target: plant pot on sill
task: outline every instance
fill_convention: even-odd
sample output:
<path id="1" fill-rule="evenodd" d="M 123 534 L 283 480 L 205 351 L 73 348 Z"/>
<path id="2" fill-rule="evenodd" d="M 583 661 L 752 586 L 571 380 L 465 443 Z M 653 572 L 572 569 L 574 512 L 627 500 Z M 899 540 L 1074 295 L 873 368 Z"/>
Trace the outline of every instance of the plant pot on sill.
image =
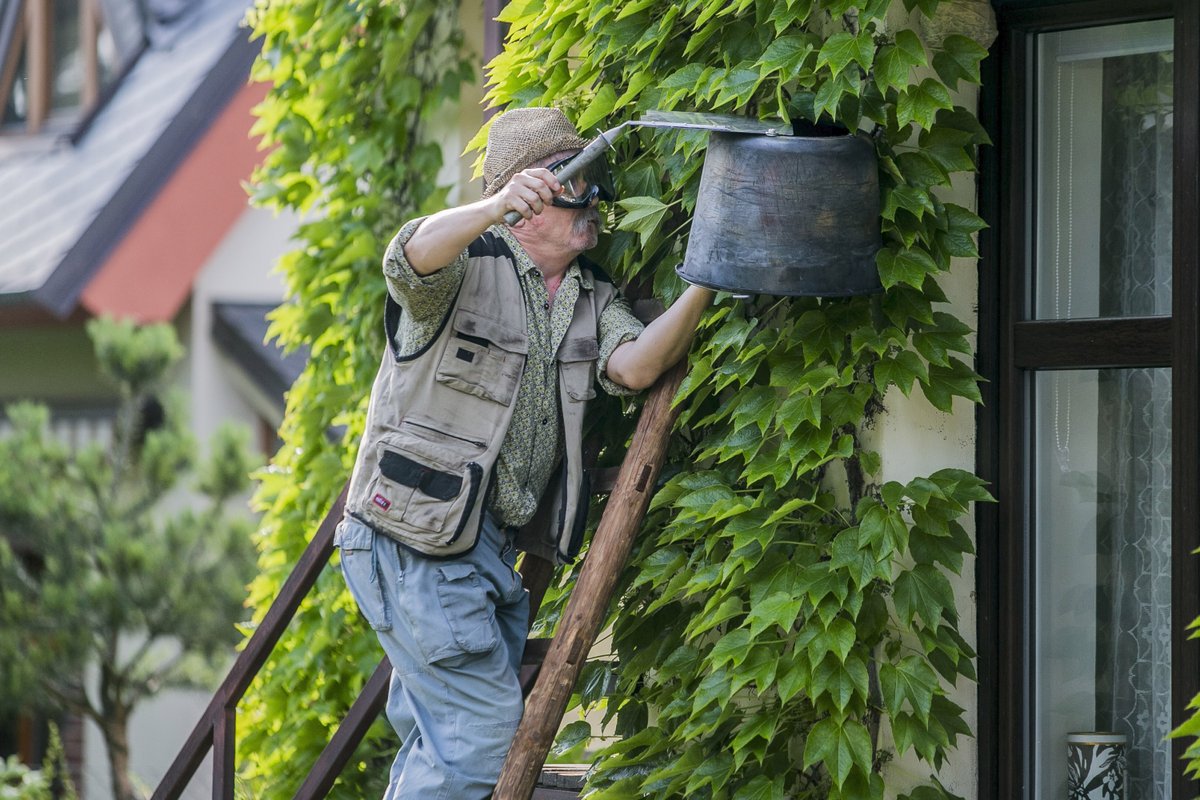
<path id="1" fill-rule="evenodd" d="M 1068 780 L 1068 800 L 1126 800 L 1126 756 L 1127 736 L 1113 732 L 1076 732 L 1067 734 Z"/>

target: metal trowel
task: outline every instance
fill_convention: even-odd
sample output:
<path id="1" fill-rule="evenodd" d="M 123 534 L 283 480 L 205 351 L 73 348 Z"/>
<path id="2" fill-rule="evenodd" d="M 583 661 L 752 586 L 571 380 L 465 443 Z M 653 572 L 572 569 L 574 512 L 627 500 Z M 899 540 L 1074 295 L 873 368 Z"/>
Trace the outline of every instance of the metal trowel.
<path id="1" fill-rule="evenodd" d="M 603 155 L 607 149 L 613 146 L 613 141 L 631 127 L 643 127 L 677 129 L 695 129 L 729 133 L 774 136 L 792 136 L 793 132 L 791 123 L 781 120 L 759 120 L 736 115 L 700 112 L 683 112 L 649 111 L 638 119 L 627 121 L 600 133 L 577 155 L 555 172 L 560 181 L 567 181 L 581 172 L 584 168 Z M 511 210 L 504 219 L 507 224 L 514 225 L 522 219 L 521 213 Z"/>

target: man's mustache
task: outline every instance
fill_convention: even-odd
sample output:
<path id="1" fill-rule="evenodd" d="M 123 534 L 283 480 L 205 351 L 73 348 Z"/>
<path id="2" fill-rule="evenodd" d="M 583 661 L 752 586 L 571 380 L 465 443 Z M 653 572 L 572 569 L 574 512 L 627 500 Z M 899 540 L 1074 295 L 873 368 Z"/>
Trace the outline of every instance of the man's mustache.
<path id="1" fill-rule="evenodd" d="M 588 222 L 594 222 L 599 229 L 600 223 L 600 216 L 597 208 L 593 206 L 585 209 L 581 209 L 573 225 L 575 229 L 580 231 L 585 230 Z"/>

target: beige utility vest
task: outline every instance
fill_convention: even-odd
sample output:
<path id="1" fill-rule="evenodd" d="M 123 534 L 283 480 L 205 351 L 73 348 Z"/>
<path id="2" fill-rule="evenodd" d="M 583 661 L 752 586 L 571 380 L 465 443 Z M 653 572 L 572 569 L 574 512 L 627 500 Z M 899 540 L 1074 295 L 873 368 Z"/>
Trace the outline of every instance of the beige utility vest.
<path id="1" fill-rule="evenodd" d="M 497 456 L 511 420 L 528 350 L 527 313 L 514 255 L 502 238 L 488 232 L 471 244 L 462 285 L 434 338 L 414 354 L 400 355 L 395 346 L 401 309 L 390 296 L 386 299 L 385 326 L 387 345 L 372 391 L 366 426 L 351 481 L 347 512 L 414 551 L 436 558 L 451 558 L 471 550 L 477 542 Z M 518 547 L 562 563 L 573 559 L 579 549 L 588 511 L 582 459 L 582 427 L 587 400 L 595 396 L 598 318 L 615 293 L 613 285 L 584 266 L 594 290 L 581 289 L 570 324 L 556 354 L 565 453 L 556 476 L 550 481 L 532 521 L 519 532 Z"/>

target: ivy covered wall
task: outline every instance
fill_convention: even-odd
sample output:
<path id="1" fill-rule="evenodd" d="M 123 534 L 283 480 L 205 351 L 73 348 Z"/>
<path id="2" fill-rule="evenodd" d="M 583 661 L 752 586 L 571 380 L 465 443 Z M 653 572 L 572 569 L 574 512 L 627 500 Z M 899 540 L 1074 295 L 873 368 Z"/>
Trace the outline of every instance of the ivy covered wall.
<path id="1" fill-rule="evenodd" d="M 621 664 L 615 696 L 600 697 L 602 681 L 586 679 L 578 700 L 604 709 L 624 738 L 598 754 L 594 797 L 905 797 L 919 800 L 974 795 L 971 504 L 988 496 L 972 474 L 976 377 L 972 368 L 975 234 L 982 224 L 973 211 L 974 154 L 987 140 L 973 115 L 978 66 L 991 32 L 972 0 L 686 0 L 569 0 L 545 5 L 517 0 L 505 12 L 511 41 L 492 67 L 495 103 L 562 105 L 586 132 L 655 108 L 834 120 L 869 137 L 880 156 L 885 248 L 879 259 L 884 295 L 846 300 L 721 299 L 706 316 L 693 353 L 666 485 L 659 491 L 613 613 L 613 645 Z M 309 214 L 284 268 L 294 302 L 276 314 L 275 332 L 287 343 L 310 343 L 315 357 L 290 396 L 282 449 L 259 492 L 267 511 L 253 600 L 262 613 L 348 474 L 380 348 L 382 248 L 402 221 L 448 202 L 446 144 L 482 120 L 476 104 L 458 99 L 477 74 L 462 23 L 482 10 L 448 8 L 426 0 L 344 4 L 275 0 L 257 11 L 256 28 L 267 37 L 257 74 L 276 85 L 261 111 L 261 130 L 277 147 L 258 177 L 257 200 Z M 290 796 L 376 662 L 379 653 L 335 575 L 327 574 L 242 707 L 240 760 L 249 790 L 262 797 Z M 668 302 L 683 289 L 673 270 L 682 257 L 703 158 L 703 134 L 631 135 L 614 154 L 619 193 L 599 259 L 620 279 L 647 285 Z M 381 722 L 334 794 L 359 796 L 379 794 L 394 743 Z M 613 401 L 595 409 L 610 446 L 602 458 L 615 463 L 631 422 L 630 410 Z"/>

